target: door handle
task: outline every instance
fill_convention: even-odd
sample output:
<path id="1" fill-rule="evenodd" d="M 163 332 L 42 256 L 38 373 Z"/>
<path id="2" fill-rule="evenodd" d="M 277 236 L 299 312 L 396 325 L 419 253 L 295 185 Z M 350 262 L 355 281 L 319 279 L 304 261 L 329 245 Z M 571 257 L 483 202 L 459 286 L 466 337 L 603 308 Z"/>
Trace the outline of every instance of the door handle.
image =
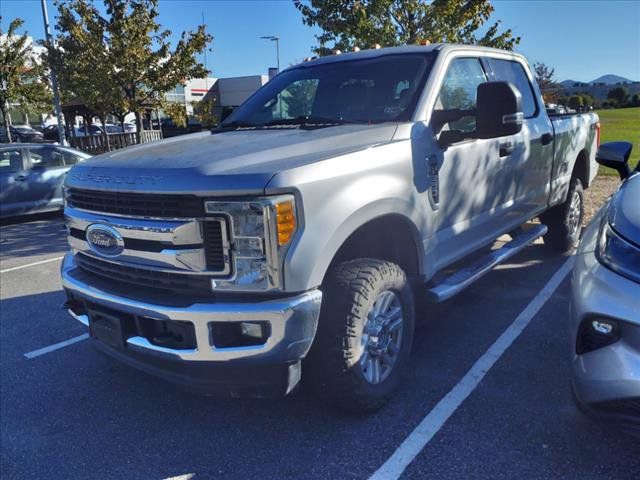
<path id="1" fill-rule="evenodd" d="M 16 181 L 24 181 L 26 180 L 28 176 L 26 175 L 18 175 L 14 177 L 15 182 Z"/>
<path id="2" fill-rule="evenodd" d="M 550 144 L 553 140 L 553 138 L 554 138 L 552 134 L 547 132 L 548 133 L 544 133 L 540 138 L 541 143 L 543 146 L 546 145 Z"/>
<path id="3" fill-rule="evenodd" d="M 509 155 L 514 152 L 515 147 L 514 143 L 510 142 L 505 142 L 507 143 L 501 143 L 499 146 L 499 155 L 500 157 L 504 157 Z"/>

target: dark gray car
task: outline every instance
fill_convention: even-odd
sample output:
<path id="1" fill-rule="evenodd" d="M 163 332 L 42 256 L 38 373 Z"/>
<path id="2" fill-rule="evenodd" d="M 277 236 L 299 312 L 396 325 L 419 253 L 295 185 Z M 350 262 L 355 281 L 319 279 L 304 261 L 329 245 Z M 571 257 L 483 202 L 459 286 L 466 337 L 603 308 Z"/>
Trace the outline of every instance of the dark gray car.
<path id="1" fill-rule="evenodd" d="M 576 256 L 572 285 L 571 322 L 573 385 L 576 398 L 581 406 L 595 416 L 614 421 L 640 435 L 640 173 L 630 171 L 627 163 L 632 145 L 624 142 L 614 142 L 600 146 L 596 160 L 604 165 L 618 169 L 623 182 L 619 189 L 601 209 L 586 230 Z"/>
<path id="2" fill-rule="evenodd" d="M 62 187 L 65 175 L 71 166 L 91 156 L 83 152 L 69 148 L 56 145 L 38 144 L 10 144 L 0 146 L 0 218 L 32 213 L 59 210 L 63 208 Z"/>

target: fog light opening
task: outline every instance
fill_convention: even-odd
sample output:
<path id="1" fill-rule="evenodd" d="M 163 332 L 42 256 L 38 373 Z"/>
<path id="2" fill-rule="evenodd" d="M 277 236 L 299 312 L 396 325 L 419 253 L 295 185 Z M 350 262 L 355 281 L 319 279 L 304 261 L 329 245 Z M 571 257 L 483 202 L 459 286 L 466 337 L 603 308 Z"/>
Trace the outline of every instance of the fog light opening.
<path id="1" fill-rule="evenodd" d="M 216 348 L 232 348 L 264 345 L 267 341 L 270 335 L 270 326 L 269 322 L 263 321 L 254 321 L 250 322 L 214 322 L 210 323 L 211 344 Z"/>
<path id="2" fill-rule="evenodd" d="M 619 326 L 617 322 L 612 319 L 599 317 L 595 318 L 591 317 L 586 319 L 582 322 L 578 331 L 576 342 L 576 353 L 580 355 L 608 346 L 618 341 L 620 337 Z"/>

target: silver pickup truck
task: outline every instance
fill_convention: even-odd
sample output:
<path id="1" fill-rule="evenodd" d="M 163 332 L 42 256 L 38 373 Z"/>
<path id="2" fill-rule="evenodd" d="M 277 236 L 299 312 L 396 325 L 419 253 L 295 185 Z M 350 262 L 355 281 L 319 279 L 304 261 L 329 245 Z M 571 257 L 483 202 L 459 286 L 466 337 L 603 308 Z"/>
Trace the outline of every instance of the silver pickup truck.
<path id="1" fill-rule="evenodd" d="M 380 407 L 401 383 L 413 341 L 415 306 L 444 301 L 545 233 L 545 244 L 563 251 L 573 248 L 579 238 L 584 192 L 596 174 L 595 154 L 599 140 L 599 119 L 593 113 L 549 117 L 526 60 L 518 54 L 487 48 L 443 44 L 375 49 L 315 59 L 285 70 L 255 93 L 217 129 L 101 155 L 74 167 L 65 180 L 66 218 L 71 249 L 63 261 L 62 274 L 69 312 L 87 326 L 96 347 L 124 362 L 182 384 L 232 395 L 284 395 L 303 380 L 317 395 L 346 408 L 370 410 Z M 487 248 L 507 232 L 513 238 L 500 249 Z"/>

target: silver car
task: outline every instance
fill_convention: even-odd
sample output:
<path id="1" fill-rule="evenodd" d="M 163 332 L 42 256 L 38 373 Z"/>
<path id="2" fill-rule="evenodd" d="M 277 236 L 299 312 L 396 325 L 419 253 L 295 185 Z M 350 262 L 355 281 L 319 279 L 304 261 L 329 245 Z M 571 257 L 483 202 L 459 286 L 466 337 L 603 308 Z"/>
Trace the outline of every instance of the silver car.
<path id="1" fill-rule="evenodd" d="M 0 218 L 33 213 L 59 210 L 63 209 L 62 186 L 67 171 L 78 162 L 90 157 L 90 155 L 77 150 L 57 145 L 45 144 L 29 144 L 17 143 L 0 146 Z"/>
<path id="2" fill-rule="evenodd" d="M 625 142 L 613 142 L 600 146 L 597 157 L 598 163 L 618 169 L 623 182 L 621 187 L 601 209 L 586 230 L 577 253 L 572 282 L 571 322 L 573 385 L 575 397 L 581 407 L 594 416 L 617 423 L 640 435 L 640 173 L 631 171 L 627 164 L 632 145 Z"/>

